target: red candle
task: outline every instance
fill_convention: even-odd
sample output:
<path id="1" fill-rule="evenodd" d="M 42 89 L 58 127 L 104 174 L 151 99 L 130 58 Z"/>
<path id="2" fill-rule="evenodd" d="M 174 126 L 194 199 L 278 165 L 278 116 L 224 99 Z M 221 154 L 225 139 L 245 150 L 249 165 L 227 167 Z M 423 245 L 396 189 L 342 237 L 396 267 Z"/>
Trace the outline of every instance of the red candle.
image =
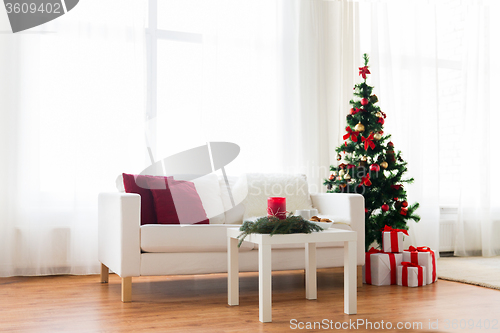
<path id="1" fill-rule="evenodd" d="M 268 216 L 275 216 L 279 218 L 280 219 L 285 219 L 286 217 L 286 198 L 284 197 L 269 197 L 268 200 L 268 206 L 267 213 L 268 211 Z"/>

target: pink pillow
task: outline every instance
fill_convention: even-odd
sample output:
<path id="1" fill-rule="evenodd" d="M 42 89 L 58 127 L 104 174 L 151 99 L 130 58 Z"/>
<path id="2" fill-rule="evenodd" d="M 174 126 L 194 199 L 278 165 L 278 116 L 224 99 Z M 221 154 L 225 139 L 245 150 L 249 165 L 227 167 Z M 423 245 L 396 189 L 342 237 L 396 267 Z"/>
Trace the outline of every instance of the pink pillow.
<path id="1" fill-rule="evenodd" d="M 210 224 L 200 198 L 193 183 L 186 181 L 176 181 L 171 177 L 160 179 L 163 177 L 148 177 L 148 184 L 152 191 L 158 224 Z"/>
<path id="2" fill-rule="evenodd" d="M 135 193 L 141 195 L 141 225 L 150 224 L 157 224 L 157 218 L 154 203 L 154 199 L 152 194 L 148 186 L 147 180 L 147 176 L 139 175 L 135 175 L 123 173 L 123 182 L 126 193 Z"/>

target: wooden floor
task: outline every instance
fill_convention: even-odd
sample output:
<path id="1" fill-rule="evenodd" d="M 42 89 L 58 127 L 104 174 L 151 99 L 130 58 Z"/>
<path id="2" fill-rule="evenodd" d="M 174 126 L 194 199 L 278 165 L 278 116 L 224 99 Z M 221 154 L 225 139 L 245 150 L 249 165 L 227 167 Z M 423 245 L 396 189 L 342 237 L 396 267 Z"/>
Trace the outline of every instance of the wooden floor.
<path id="1" fill-rule="evenodd" d="M 318 270 L 318 300 L 305 300 L 303 271 L 273 272 L 273 322 L 264 324 L 258 321 L 258 275 L 254 273 L 240 273 L 240 306 L 227 306 L 226 283 L 226 274 L 187 276 L 147 277 L 133 279 L 133 303 L 120 302 L 120 278 L 112 273 L 109 284 L 100 284 L 98 276 L 64 276 L 0 278 L 0 332 L 167 332 L 289 332 L 295 325 L 289 322 L 294 319 L 305 324 L 324 321 L 334 330 L 336 321 L 340 323 L 359 320 L 370 321 L 374 328 L 383 320 L 385 325 L 390 321 L 394 326 L 398 322 L 422 322 L 422 329 L 403 329 L 397 331 L 408 332 L 449 332 L 453 329 L 445 329 L 446 319 L 471 320 L 475 323 L 500 319 L 500 291 L 475 286 L 440 280 L 435 284 L 418 288 L 391 286 L 378 287 L 365 285 L 358 289 L 358 314 L 349 316 L 343 313 L 343 273 L 331 270 Z M 474 329 L 459 329 L 460 332 L 500 332 L 500 322 L 496 330 Z M 356 330 L 352 327 L 343 331 L 369 332 L 363 324 Z M 438 321 L 439 329 L 429 329 L 429 321 L 434 322 Z M 324 328 L 315 331 L 328 331 Z"/>

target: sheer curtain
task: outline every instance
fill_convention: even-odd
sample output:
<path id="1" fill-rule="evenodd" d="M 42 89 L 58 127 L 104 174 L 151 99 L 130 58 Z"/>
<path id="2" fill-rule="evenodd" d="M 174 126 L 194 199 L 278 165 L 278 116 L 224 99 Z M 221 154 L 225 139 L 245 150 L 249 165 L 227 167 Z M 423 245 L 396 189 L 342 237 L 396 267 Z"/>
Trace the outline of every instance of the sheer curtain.
<path id="1" fill-rule="evenodd" d="M 500 49 L 498 42 L 500 4 L 496 1 L 467 1 L 464 8 L 465 18 L 465 29 L 464 40 L 465 50 L 462 68 L 464 79 L 463 105 L 459 115 L 462 120 L 461 159 L 460 201 L 459 208 L 458 229 L 455 250 L 455 254 L 461 256 L 471 255 L 494 256 L 500 255 L 500 197 L 498 190 L 500 183 L 495 167 L 500 164 L 500 157 L 496 150 L 500 114 L 496 106 L 500 87 L 498 80 L 500 69 L 495 65 Z"/>
<path id="2" fill-rule="evenodd" d="M 324 191 L 323 180 L 329 175 L 329 165 L 336 162 L 334 149 L 340 142 L 356 73 L 357 49 L 352 37 L 355 32 L 356 5 L 351 2 L 315 0 L 199 1 L 170 0 L 164 3 L 164 11 L 189 10 L 194 16 L 176 23 L 173 14 L 170 23 L 158 23 L 166 29 L 203 35 L 201 44 L 168 42 L 169 52 L 159 57 L 159 73 L 157 130 L 157 154 L 159 158 L 212 141 L 231 141 L 241 146 L 240 155 L 226 167 L 226 172 L 235 175 L 247 172 L 271 172 L 306 173 L 313 192 Z M 181 66 L 187 66 L 183 76 L 175 75 Z M 203 9 L 195 11 L 191 8 L 194 4 Z M 171 55 L 175 52 L 181 52 L 175 59 Z M 186 59 L 194 59 L 190 66 Z M 185 140 L 176 140 L 181 136 L 186 136 Z M 170 64 L 164 62 L 169 56 Z M 337 88 L 343 93 L 337 95 Z M 166 42 L 158 40 L 159 45 Z"/>
<path id="3" fill-rule="evenodd" d="M 143 165 L 145 157 L 143 125 L 145 103 L 144 18 L 145 2 L 136 0 L 83 1 L 67 14 L 49 23 L 24 33 L 0 35 L 0 118 L 0 264 L 0 276 L 59 274 L 86 274 L 98 272 L 97 249 L 97 193 L 114 189 L 114 178 L 126 168 L 135 169 Z"/>
<path id="4" fill-rule="evenodd" d="M 401 150 L 403 159 L 408 162 L 408 177 L 414 177 L 416 183 L 406 186 L 409 202 L 420 202 L 420 207 L 418 211 L 422 219 L 417 224 L 410 220 L 410 241 L 413 245 L 428 246 L 434 249 L 439 249 L 439 189 L 438 185 L 439 153 L 438 120 L 436 27 L 436 9 L 434 5 L 427 2 L 401 1 L 387 1 L 377 2 L 367 1 L 359 3 L 360 19 L 360 43 L 361 53 L 368 53 L 370 57 L 370 84 L 375 87 L 375 93 L 379 98 L 381 109 L 387 113 L 385 132 L 392 135 L 391 141 L 395 144 L 395 150 Z"/>

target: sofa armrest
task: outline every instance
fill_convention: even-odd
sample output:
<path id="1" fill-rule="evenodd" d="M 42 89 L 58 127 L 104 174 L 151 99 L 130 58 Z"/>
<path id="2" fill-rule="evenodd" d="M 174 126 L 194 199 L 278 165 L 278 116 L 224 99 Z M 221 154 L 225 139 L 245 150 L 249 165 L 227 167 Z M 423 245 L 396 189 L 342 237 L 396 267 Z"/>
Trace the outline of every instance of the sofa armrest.
<path id="1" fill-rule="evenodd" d="M 99 261 L 121 277 L 125 277 L 140 276 L 140 262 L 141 258 L 140 239 L 140 195 L 129 193 L 120 193 L 100 193 L 98 197 L 98 255 Z"/>
<path id="2" fill-rule="evenodd" d="M 327 215 L 332 218 L 335 222 L 341 222 L 349 224 L 352 230 L 357 231 L 357 265 L 364 265 L 365 255 L 365 223 L 364 198 L 362 195 L 358 194 L 326 193 L 320 193 L 318 194 L 311 194 L 311 196 L 313 207 L 317 209 L 321 215 Z"/>

